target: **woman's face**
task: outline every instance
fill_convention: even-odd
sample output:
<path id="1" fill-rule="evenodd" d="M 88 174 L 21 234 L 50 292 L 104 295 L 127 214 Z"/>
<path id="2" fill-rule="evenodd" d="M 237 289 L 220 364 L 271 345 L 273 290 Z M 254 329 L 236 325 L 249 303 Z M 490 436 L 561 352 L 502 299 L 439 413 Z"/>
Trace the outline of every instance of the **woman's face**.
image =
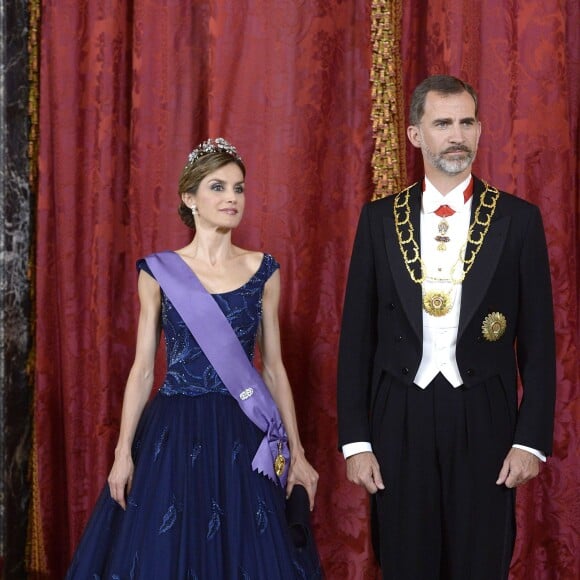
<path id="1" fill-rule="evenodd" d="M 242 218 L 245 204 L 245 196 L 244 191 L 245 185 L 242 171 L 236 163 L 232 162 L 221 167 L 208 175 L 201 181 L 196 194 L 186 193 L 181 197 L 188 207 L 196 206 L 195 221 L 197 230 L 206 228 L 224 230 L 230 230 L 238 226 Z"/>

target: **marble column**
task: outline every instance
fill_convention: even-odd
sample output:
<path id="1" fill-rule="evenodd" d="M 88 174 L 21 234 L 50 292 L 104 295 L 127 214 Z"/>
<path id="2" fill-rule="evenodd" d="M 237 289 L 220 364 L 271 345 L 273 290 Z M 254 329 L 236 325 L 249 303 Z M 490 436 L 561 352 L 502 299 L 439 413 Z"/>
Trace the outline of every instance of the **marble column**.
<path id="1" fill-rule="evenodd" d="M 25 578 L 24 560 L 30 491 L 27 479 L 31 437 L 31 416 L 32 392 L 31 377 L 27 371 L 32 342 L 31 337 L 31 243 L 32 239 L 34 202 L 29 181 L 28 141 L 30 124 L 28 110 L 29 87 L 28 72 L 28 0 L 0 0 L 0 350 L 0 492 L 0 556 L 3 560 L 3 578 Z"/>

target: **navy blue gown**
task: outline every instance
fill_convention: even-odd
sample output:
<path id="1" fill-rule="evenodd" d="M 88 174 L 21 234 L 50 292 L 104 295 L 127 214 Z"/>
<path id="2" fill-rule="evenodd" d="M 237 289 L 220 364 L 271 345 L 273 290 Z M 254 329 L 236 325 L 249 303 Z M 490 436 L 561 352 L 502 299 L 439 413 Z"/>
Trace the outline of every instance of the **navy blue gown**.
<path id="1" fill-rule="evenodd" d="M 132 488 L 124 512 L 111 498 L 106 484 L 76 550 L 67 575 L 67 579 L 98 580 L 223 580 L 273 580 L 314 579 L 323 577 L 313 543 L 305 548 L 294 547 L 284 515 L 285 501 L 283 489 L 252 469 L 251 462 L 263 435 L 244 414 L 207 359 L 174 307 L 161 291 L 162 321 L 167 349 L 167 374 L 161 388 L 145 408 L 135 434 L 133 452 L 135 468 Z M 253 358 L 256 337 L 261 315 L 261 302 L 265 282 L 279 266 L 271 255 L 265 254 L 257 273 L 239 289 L 213 296 L 233 327 L 249 358 Z M 140 260 L 136 265 L 151 274 L 145 260 Z"/>

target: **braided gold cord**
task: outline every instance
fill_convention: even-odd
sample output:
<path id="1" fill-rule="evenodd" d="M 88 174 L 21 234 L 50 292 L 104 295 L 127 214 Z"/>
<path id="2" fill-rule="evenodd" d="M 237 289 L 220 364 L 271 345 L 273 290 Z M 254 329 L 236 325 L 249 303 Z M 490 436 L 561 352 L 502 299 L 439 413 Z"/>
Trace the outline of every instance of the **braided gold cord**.
<path id="1" fill-rule="evenodd" d="M 39 116 L 40 42 L 41 0 L 28 0 L 29 20 L 28 43 L 28 80 L 29 84 L 28 109 L 30 123 L 28 141 L 29 177 L 32 205 L 35 205 L 38 189 Z M 29 573 L 29 578 L 36 578 L 47 577 L 48 569 L 42 525 L 41 510 L 41 503 L 38 471 L 37 430 L 33 424 L 32 447 L 29 468 L 29 482 L 31 490 L 31 499 L 29 509 L 28 529 L 26 549 L 26 568 Z M 34 289 L 35 242 L 33 237 L 30 252 L 30 260 L 29 273 L 32 303 L 35 304 Z M 33 345 L 29 358 L 27 371 L 31 384 L 34 385 L 34 374 L 35 350 Z M 34 338 L 34 307 L 32 311 L 31 328 L 32 335 Z M 32 209 L 33 217 L 36 211 Z"/>
<path id="2" fill-rule="evenodd" d="M 372 87 L 372 110 L 371 114 L 374 142 L 374 151 L 372 160 L 374 189 L 373 199 L 378 199 L 401 190 L 406 182 L 405 121 L 401 72 L 400 42 L 401 38 L 402 0 L 373 0 L 371 33 L 372 53 L 371 83 Z"/>
<path id="3" fill-rule="evenodd" d="M 28 528 L 28 536 L 26 548 L 26 566 L 31 578 L 37 577 L 45 577 L 48 573 L 48 568 L 42 528 L 41 505 L 38 472 L 37 439 L 36 427 L 33 431 L 32 454 L 30 460 L 31 507 L 30 505 Z"/>

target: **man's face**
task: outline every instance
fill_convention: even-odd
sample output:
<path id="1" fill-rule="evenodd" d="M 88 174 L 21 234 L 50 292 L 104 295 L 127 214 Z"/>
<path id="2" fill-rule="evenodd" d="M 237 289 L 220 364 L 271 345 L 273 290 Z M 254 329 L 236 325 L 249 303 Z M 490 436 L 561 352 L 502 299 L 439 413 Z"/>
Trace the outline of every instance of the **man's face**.
<path id="1" fill-rule="evenodd" d="M 426 95 L 424 113 L 419 125 L 408 127 L 407 134 L 412 144 L 416 147 L 421 149 L 427 172 L 430 165 L 435 170 L 450 176 L 455 176 L 470 170 L 477 151 L 478 143 L 481 132 L 481 125 L 475 116 L 475 102 L 469 93 L 465 92 L 457 94 L 445 95 L 431 91 Z"/>

